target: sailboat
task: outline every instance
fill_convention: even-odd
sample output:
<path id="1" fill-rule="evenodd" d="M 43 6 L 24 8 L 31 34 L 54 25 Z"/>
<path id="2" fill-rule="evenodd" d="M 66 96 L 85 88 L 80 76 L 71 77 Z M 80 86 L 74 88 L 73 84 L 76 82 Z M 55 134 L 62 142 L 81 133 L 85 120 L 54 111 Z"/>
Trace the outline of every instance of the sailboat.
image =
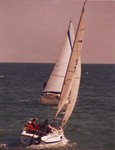
<path id="1" fill-rule="evenodd" d="M 62 88 L 66 72 L 69 60 L 72 50 L 75 37 L 75 35 L 72 21 L 70 21 L 67 32 L 65 38 L 64 44 L 61 52 L 57 61 L 49 78 L 47 82 L 44 83 L 44 88 L 41 93 L 41 104 L 48 105 L 54 105 L 58 104 L 58 100 L 59 101 Z"/>
<path id="2" fill-rule="evenodd" d="M 80 84 L 81 74 L 81 51 L 83 42 L 84 28 L 83 15 L 84 17 L 84 7 L 86 2 L 85 0 L 82 10 L 81 15 L 79 21 L 78 27 L 76 33 L 74 42 L 72 50 L 68 64 L 64 80 L 62 88 L 62 91 L 60 95 L 60 100 L 59 98 L 58 103 L 56 111 L 52 119 L 55 122 L 59 121 L 59 124 L 56 126 L 54 126 L 56 130 L 55 131 L 42 136 L 41 136 L 38 134 L 27 133 L 26 130 L 22 130 L 24 131 L 21 133 L 21 140 L 22 144 L 28 146 L 26 145 L 36 144 L 36 141 L 38 141 L 38 146 L 42 144 L 46 145 L 54 143 L 58 143 L 62 141 L 64 137 L 64 132 L 65 128 L 75 106 L 78 95 L 79 88 Z M 65 108 L 63 110 L 63 107 L 67 107 Z M 61 112 L 64 111 L 64 113 Z"/>

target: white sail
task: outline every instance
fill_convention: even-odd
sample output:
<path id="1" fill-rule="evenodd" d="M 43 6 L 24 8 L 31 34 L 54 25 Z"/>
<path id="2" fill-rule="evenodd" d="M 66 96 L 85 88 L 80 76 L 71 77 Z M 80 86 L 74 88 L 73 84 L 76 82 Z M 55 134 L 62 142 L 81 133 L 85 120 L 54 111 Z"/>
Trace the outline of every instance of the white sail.
<path id="1" fill-rule="evenodd" d="M 63 128 L 65 126 L 69 118 L 70 117 L 75 105 L 77 98 L 79 90 L 81 75 L 81 57 L 80 55 L 78 62 L 75 73 L 75 77 L 74 80 L 70 94 L 68 101 L 68 103 L 65 114 L 64 115 L 61 125 Z"/>
<path id="2" fill-rule="evenodd" d="M 51 132 L 47 133 L 46 132 L 41 130 L 39 131 L 35 129 L 33 133 L 31 127 L 28 131 L 29 125 L 25 126 L 21 134 L 21 140 L 22 144 L 26 146 L 35 145 L 37 144 L 39 149 L 41 145 L 46 146 L 44 145 L 56 144 L 61 142 L 65 139 L 63 130 L 74 108 L 77 98 L 80 84 L 81 72 L 81 51 L 83 38 L 84 32 L 83 16 L 84 12 L 84 7 L 86 2 L 85 0 L 83 7 L 78 27 L 76 34 L 75 40 L 74 41 L 74 36 L 68 31 L 66 38 L 65 44 L 63 50 L 63 55 L 61 55 L 59 59 L 57 64 L 55 65 L 53 73 L 52 72 L 53 76 L 63 76 L 64 80 L 62 88 L 60 88 L 61 93 L 60 100 L 58 98 L 58 102 L 57 111 L 54 118 L 56 118 L 58 114 L 59 114 L 63 107 L 64 105 L 65 107 L 65 112 L 61 120 L 61 124 L 59 126 L 56 122 L 57 125 L 53 124 L 55 125 L 51 128 Z M 70 57 L 69 59 L 68 57 L 68 66 L 66 67 L 67 69 L 65 72 L 65 78 L 62 72 L 62 67 L 60 70 L 58 67 L 67 61 L 64 60 L 63 62 L 63 58 L 60 58 L 66 56 L 65 54 L 65 50 L 72 50 Z M 52 84 L 51 85 L 49 89 L 48 88 L 49 92 L 47 95 L 51 95 L 49 93 L 53 91 L 54 91 Z M 49 77 L 52 78 L 50 82 L 54 82 L 55 77 Z M 51 98 L 50 96 L 49 100 L 51 100 L 55 100 L 54 93 L 52 99 Z M 70 41 L 72 39 L 70 35 L 72 35 L 74 43 Z M 47 92 L 45 93 L 44 91 L 44 96 L 45 96 Z M 58 87 L 56 90 L 57 93 L 58 89 Z M 71 27 L 71 23 L 70 21 L 70 25 Z M 46 100 L 48 100 L 47 98 L 46 96 Z M 59 61 L 60 59 L 61 63 Z M 58 83 L 58 81 L 55 82 Z M 48 87 L 48 85 L 45 86 Z M 47 89 L 46 87 L 45 91 Z M 30 121 L 29 121 L 30 123 L 32 122 Z M 60 73 L 62 74 L 57 74 Z M 42 134 L 43 132 L 43 136 Z"/>
<path id="3" fill-rule="evenodd" d="M 59 113 L 65 105 L 68 101 L 68 104 L 65 113 L 64 118 L 63 116 L 61 126 L 64 127 L 68 120 L 72 112 L 76 102 L 79 88 L 80 81 L 81 75 L 81 51 L 83 38 L 84 32 L 84 23 L 83 19 L 84 11 L 84 7 L 85 3 L 84 3 L 82 11 L 79 22 L 74 43 L 72 52 L 70 58 L 70 59 L 67 70 L 65 78 L 64 83 L 61 94 L 61 98 L 60 99 L 57 107 L 57 111 L 55 115 L 55 119 Z"/>
<path id="4" fill-rule="evenodd" d="M 74 39 L 75 38 L 73 26 L 72 21 L 70 21 L 69 27 L 67 32 L 66 35 L 65 41 L 63 47 L 62 51 L 61 52 L 60 56 L 57 61 L 52 72 L 50 77 L 45 87 L 44 92 L 49 92 L 47 91 L 56 92 L 61 92 L 62 87 L 65 75 L 67 69 L 68 63 L 70 56 L 73 45 Z"/>

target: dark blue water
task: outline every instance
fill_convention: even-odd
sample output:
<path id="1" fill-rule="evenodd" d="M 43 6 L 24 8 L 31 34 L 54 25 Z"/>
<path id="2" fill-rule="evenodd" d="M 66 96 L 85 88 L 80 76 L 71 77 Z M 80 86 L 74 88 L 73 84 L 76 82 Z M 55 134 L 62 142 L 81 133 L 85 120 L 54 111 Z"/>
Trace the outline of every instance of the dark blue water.
<path id="1" fill-rule="evenodd" d="M 65 131 L 65 135 L 69 142 L 66 146 L 54 149 L 69 150 L 115 150 L 115 65 L 90 65 L 82 64 L 82 76 L 79 94 L 78 101 L 76 105 L 73 113 L 68 123 L 67 127 Z M 37 117 L 39 122 L 47 116 L 51 118 L 56 108 L 49 106 L 42 106 L 40 103 L 40 91 L 42 88 L 43 82 L 48 78 L 53 67 L 53 64 L 27 64 L 5 63 L 0 63 L 0 149 L 25 150 L 27 147 L 22 146 L 20 142 L 20 136 L 23 126 L 29 118 L 33 117 Z"/>

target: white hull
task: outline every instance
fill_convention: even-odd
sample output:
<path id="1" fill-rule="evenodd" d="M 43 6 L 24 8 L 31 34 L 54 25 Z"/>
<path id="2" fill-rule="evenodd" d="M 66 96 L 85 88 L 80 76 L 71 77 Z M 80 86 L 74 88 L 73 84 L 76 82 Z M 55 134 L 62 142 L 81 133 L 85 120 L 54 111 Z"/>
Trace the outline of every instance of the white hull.
<path id="1" fill-rule="evenodd" d="M 61 130 L 56 130 L 58 131 L 54 131 L 53 133 L 50 133 L 46 135 L 41 137 L 35 134 L 28 133 L 25 131 L 22 132 L 21 137 L 21 143 L 26 146 L 29 146 L 33 144 L 37 145 L 42 144 L 47 144 L 45 145 L 57 143 L 61 141 L 62 141 L 62 140 L 64 136 L 63 131 Z"/>
<path id="2" fill-rule="evenodd" d="M 46 96 L 41 96 L 41 104 L 46 105 L 57 105 L 59 101 L 59 97 L 54 96 L 56 97 L 49 95 L 44 95 Z"/>

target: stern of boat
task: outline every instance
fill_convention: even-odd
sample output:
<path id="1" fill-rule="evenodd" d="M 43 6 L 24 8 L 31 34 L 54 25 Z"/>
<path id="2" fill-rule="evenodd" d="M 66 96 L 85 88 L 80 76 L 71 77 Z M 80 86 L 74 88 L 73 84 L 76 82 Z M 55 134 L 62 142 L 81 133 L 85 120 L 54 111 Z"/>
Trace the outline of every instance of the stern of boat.
<path id="1" fill-rule="evenodd" d="M 39 135 L 28 133 L 25 131 L 24 130 L 21 134 L 21 143 L 25 146 L 29 146 L 33 144 L 38 144 L 36 143 L 41 142 L 41 137 L 37 136 Z"/>

